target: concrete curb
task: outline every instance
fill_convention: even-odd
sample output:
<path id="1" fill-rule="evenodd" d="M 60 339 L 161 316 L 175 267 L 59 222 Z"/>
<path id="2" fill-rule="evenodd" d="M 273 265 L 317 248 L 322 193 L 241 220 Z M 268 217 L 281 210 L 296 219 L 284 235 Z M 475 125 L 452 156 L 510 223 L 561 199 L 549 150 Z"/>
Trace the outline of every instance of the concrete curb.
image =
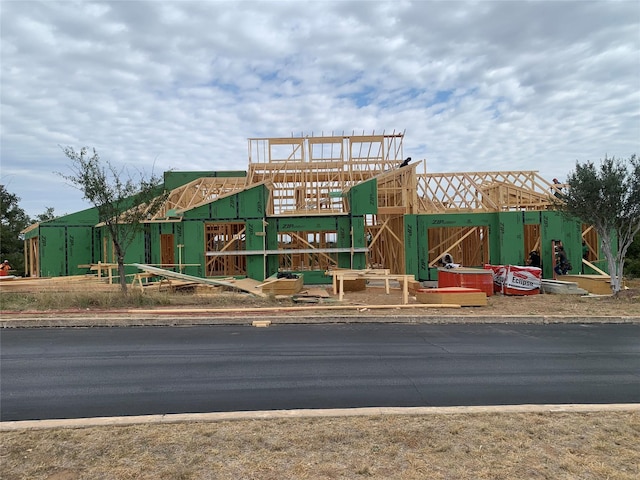
<path id="1" fill-rule="evenodd" d="M 210 422 L 292 418 L 341 417 L 391 415 L 438 415 L 471 414 L 563 413 L 623 412 L 640 412 L 640 404 L 543 404 L 541 405 L 515 405 L 436 407 L 374 407 L 339 409 L 313 409 L 225 412 L 111 417 L 16 421 L 0 423 L 0 432 L 65 428 L 78 428 L 124 426 L 144 424 L 168 424 L 198 422 Z"/>
<path id="2" fill-rule="evenodd" d="M 238 315 L 237 310 L 225 315 L 216 314 L 210 316 L 205 313 L 180 315 L 180 313 L 155 315 L 113 314 L 108 313 L 89 316 L 84 314 L 40 316 L 36 315 L 8 317 L 4 315 L 0 321 L 0 328 L 97 327 L 152 326 L 251 325 L 256 321 L 269 321 L 273 327 L 282 324 L 323 324 L 346 323 L 385 323 L 408 324 L 640 324 L 640 316 L 600 316 L 584 317 L 549 315 L 514 316 L 476 315 L 397 315 L 334 315 L 312 316 L 260 315 Z"/>

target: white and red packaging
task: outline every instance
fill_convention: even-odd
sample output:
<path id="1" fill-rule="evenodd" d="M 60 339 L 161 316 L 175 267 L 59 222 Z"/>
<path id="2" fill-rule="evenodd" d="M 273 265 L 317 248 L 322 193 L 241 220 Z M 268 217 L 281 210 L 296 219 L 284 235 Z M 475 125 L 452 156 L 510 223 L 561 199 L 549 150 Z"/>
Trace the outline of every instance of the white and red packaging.
<path id="1" fill-rule="evenodd" d="M 532 295 L 540 293 L 542 273 L 541 269 L 536 267 L 508 265 L 506 269 L 506 276 L 503 285 L 503 294 L 508 295 Z"/>
<path id="2" fill-rule="evenodd" d="M 503 288 L 506 278 L 507 270 L 508 266 L 500 265 L 495 265 L 485 264 L 484 269 L 493 270 L 493 287 L 495 293 L 503 293 Z"/>
<path id="3" fill-rule="evenodd" d="M 494 292 L 506 295 L 532 295 L 540 293 L 542 274 L 542 269 L 535 267 L 506 265 L 493 265 L 485 264 L 483 268 L 493 270 L 493 280 Z"/>

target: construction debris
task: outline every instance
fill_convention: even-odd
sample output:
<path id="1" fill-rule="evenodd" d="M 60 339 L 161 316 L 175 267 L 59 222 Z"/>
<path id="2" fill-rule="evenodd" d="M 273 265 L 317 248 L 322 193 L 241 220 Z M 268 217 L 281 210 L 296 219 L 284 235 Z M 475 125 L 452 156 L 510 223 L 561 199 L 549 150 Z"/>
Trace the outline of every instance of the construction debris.
<path id="1" fill-rule="evenodd" d="M 547 294 L 581 295 L 586 295 L 589 293 L 588 291 L 578 287 L 578 284 L 574 282 L 560 281 L 559 280 L 543 279 L 542 281 L 541 292 Z"/>
<path id="2" fill-rule="evenodd" d="M 157 276 L 181 280 L 195 283 L 218 286 L 222 286 L 246 292 L 254 295 L 263 297 L 266 296 L 261 289 L 257 288 L 261 283 L 250 278 L 238 279 L 230 278 L 220 279 L 203 278 L 175 272 L 148 265 L 133 263 L 131 265 L 147 272 L 156 274 Z"/>

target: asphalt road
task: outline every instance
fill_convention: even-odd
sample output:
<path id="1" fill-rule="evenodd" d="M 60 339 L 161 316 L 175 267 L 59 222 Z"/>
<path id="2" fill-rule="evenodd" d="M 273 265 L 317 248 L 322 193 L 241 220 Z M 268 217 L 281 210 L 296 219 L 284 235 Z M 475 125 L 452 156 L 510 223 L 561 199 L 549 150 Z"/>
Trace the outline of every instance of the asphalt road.
<path id="1" fill-rule="evenodd" d="M 640 403 L 640 325 L 461 325 L 325 324 L 321 325 L 276 325 L 266 328 L 238 326 L 65 329 L 5 329 L 0 332 L 0 417 L 1 421 L 174 413 L 313 408 L 339 408 L 373 406 L 428 406 L 575 403 Z"/>

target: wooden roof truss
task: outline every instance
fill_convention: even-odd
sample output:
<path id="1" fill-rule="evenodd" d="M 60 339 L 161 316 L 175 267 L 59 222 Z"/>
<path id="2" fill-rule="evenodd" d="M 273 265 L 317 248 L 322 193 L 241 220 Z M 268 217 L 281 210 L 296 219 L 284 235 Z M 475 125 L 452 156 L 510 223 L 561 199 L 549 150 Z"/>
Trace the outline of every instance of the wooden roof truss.
<path id="1" fill-rule="evenodd" d="M 553 190 L 553 186 L 534 171 L 510 171 L 508 172 L 475 172 L 453 173 L 426 173 L 417 175 L 418 209 L 420 213 L 442 213 L 521 210 L 538 210 L 547 209 L 553 206 L 553 198 L 550 194 Z"/>
<path id="2" fill-rule="evenodd" d="M 176 216 L 180 213 L 206 204 L 212 201 L 243 190 L 246 186 L 246 177 L 203 177 L 190 182 L 171 191 L 164 205 L 149 221 L 164 221 Z"/>

